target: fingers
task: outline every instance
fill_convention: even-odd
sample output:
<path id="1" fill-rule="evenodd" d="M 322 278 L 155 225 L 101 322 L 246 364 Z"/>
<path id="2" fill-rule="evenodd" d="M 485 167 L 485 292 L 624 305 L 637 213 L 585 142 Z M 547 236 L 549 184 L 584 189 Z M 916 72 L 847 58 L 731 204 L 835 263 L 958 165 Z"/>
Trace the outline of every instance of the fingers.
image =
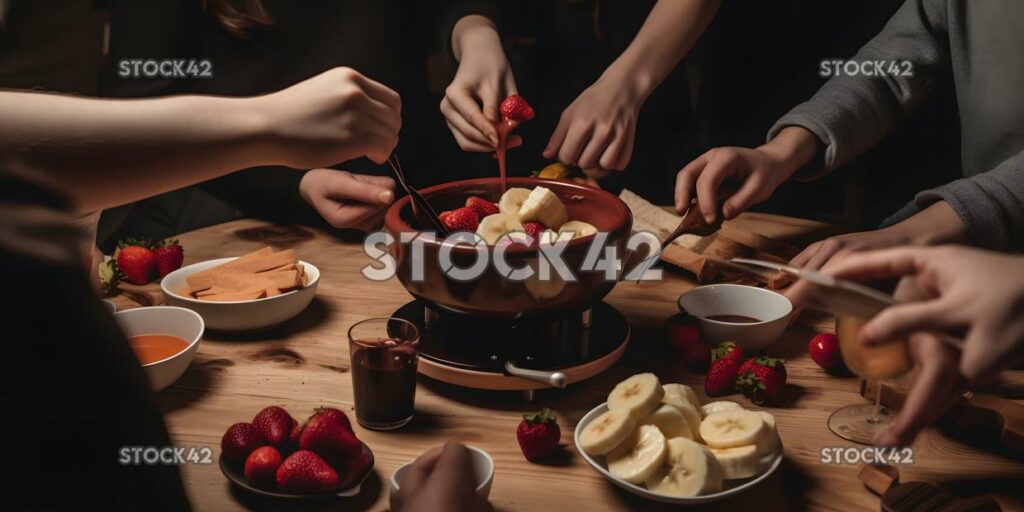
<path id="1" fill-rule="evenodd" d="M 705 167 L 696 182 L 697 200 L 701 212 L 707 224 L 714 224 L 717 219 L 719 206 L 718 199 L 718 188 L 724 179 L 734 173 L 736 161 L 735 153 L 719 151 Z"/>
<path id="2" fill-rule="evenodd" d="M 916 379 L 908 394 L 900 414 L 891 428 L 881 433 L 875 440 L 879 446 L 905 446 L 910 444 L 922 428 L 935 422 L 953 403 L 961 387 L 961 381 L 957 374 L 956 355 L 953 350 L 930 334 L 917 334 L 911 341 L 912 351 L 918 363 Z"/>
<path id="3" fill-rule="evenodd" d="M 610 128 L 598 126 L 594 128 L 592 136 L 581 153 L 578 166 L 583 169 L 593 169 L 597 167 L 598 161 L 606 149 L 609 144 L 614 138 L 615 134 Z"/>
<path id="4" fill-rule="evenodd" d="M 626 165 L 620 165 L 622 159 L 621 154 L 626 148 L 630 134 L 624 131 L 622 132 L 617 132 L 615 136 L 607 146 L 596 164 L 604 169 L 617 170 L 622 171 Z M 628 163 L 628 155 L 626 160 Z"/>
<path id="5" fill-rule="evenodd" d="M 400 492 L 396 498 L 397 503 L 393 503 L 395 510 L 402 510 L 405 503 L 409 497 L 414 496 L 419 492 L 433 471 L 441 454 L 442 447 L 438 446 L 429 450 L 416 459 L 404 472 L 401 479 L 398 483 L 400 488 Z"/>
<path id="6" fill-rule="evenodd" d="M 485 117 L 480 105 L 472 95 L 470 91 L 461 86 L 451 85 L 446 91 L 446 98 L 457 113 L 471 125 L 485 140 L 490 142 L 491 147 L 497 146 L 498 142 L 498 135 L 494 124 Z"/>
<path id="7" fill-rule="evenodd" d="M 861 281 L 886 279 L 916 273 L 921 269 L 928 253 L 928 248 L 901 247 L 901 248 L 884 249 L 853 254 L 828 269 L 828 274 L 841 278 Z"/>
<path id="8" fill-rule="evenodd" d="M 934 331 L 948 329 L 959 324 L 957 316 L 946 303 L 940 300 L 899 304 L 888 307 L 871 319 L 860 331 L 860 337 L 863 342 L 869 344 L 882 343 L 903 337 L 918 331 Z"/>
<path id="9" fill-rule="evenodd" d="M 619 158 L 617 164 L 612 168 L 619 170 L 624 170 L 627 166 L 631 159 L 631 156 L 634 148 L 635 138 L 635 125 L 631 124 L 627 129 L 626 146 L 619 154 Z"/>
<path id="10" fill-rule="evenodd" d="M 550 159 L 555 157 L 559 152 L 566 139 L 571 122 L 571 119 L 564 111 L 561 117 L 545 148 L 542 153 L 545 158 Z"/>
<path id="11" fill-rule="evenodd" d="M 709 161 L 714 150 L 710 150 L 685 166 L 677 175 L 675 195 L 675 207 L 678 213 L 682 214 L 690 204 L 694 197 L 693 193 L 698 177 L 703 171 Z"/>
<path id="12" fill-rule="evenodd" d="M 352 78 L 370 97 L 384 104 L 391 110 L 399 114 L 401 111 L 401 99 L 398 93 L 384 85 L 357 72 L 353 71 Z"/>
<path id="13" fill-rule="evenodd" d="M 366 97 L 366 109 L 370 117 L 381 123 L 397 136 L 401 128 L 402 124 L 400 113 L 385 103 L 371 97 Z"/>
<path id="14" fill-rule="evenodd" d="M 344 171 L 334 171 L 324 183 L 324 193 L 326 197 L 334 199 L 349 199 L 368 205 L 388 205 L 394 200 L 394 181 L 386 177 L 375 177 L 354 175 Z"/>
<path id="15" fill-rule="evenodd" d="M 591 127 L 578 123 L 573 123 L 569 128 L 564 142 L 558 152 L 558 159 L 567 165 L 576 165 L 585 143 L 589 139 L 591 131 Z"/>
<path id="16" fill-rule="evenodd" d="M 497 143 L 492 143 L 491 140 L 462 116 L 462 115 L 453 105 L 447 95 L 441 102 L 440 109 L 445 118 L 449 128 L 455 138 L 461 149 L 466 151 L 483 152 L 492 151 Z"/>
<path id="17" fill-rule="evenodd" d="M 725 202 L 722 209 L 724 215 L 727 219 L 731 219 L 746 210 L 761 199 L 766 187 L 766 183 L 764 177 L 759 173 L 752 173 L 745 181 L 739 190 Z"/>
<path id="18" fill-rule="evenodd" d="M 817 249 L 809 259 L 803 264 L 802 268 L 810 270 L 817 270 L 823 267 L 837 254 L 844 249 L 843 243 L 834 238 L 829 238 L 817 245 Z"/>

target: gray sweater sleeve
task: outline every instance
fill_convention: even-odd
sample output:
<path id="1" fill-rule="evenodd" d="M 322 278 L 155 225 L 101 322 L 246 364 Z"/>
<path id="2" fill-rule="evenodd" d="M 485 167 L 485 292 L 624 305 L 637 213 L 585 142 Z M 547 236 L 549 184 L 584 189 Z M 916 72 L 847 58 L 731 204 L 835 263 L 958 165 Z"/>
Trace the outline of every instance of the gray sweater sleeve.
<path id="1" fill-rule="evenodd" d="M 852 159 L 876 144 L 929 93 L 939 72 L 948 64 L 948 41 L 945 0 L 906 0 L 879 34 L 862 47 L 851 61 L 864 64 L 864 69 L 873 75 L 845 73 L 841 65 L 838 74 L 832 66 L 833 75 L 810 100 L 795 107 L 776 122 L 767 135 L 769 141 L 787 126 L 801 126 L 815 134 L 824 145 L 823 158 L 810 163 L 796 175 L 797 179 L 813 179 Z M 880 63 L 886 72 L 880 75 L 874 63 Z M 826 60 L 821 66 L 823 73 L 829 64 Z M 910 69 L 910 77 L 901 72 Z"/>
<path id="2" fill-rule="evenodd" d="M 1001 250 L 1024 250 L 1024 151 L 1004 161 L 989 171 L 967 178 L 959 179 L 945 185 L 919 193 L 914 200 L 923 208 L 937 201 L 946 201 L 954 210 L 967 227 L 972 244 L 987 248 Z"/>

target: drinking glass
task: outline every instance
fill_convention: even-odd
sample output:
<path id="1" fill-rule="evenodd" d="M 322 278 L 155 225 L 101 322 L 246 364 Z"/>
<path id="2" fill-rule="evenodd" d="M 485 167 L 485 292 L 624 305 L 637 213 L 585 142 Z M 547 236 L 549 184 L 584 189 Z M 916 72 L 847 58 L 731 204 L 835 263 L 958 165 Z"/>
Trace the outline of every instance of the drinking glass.
<path id="1" fill-rule="evenodd" d="M 419 334 L 415 325 L 405 320 L 394 318 L 373 318 L 356 323 L 349 329 L 348 333 L 356 418 L 359 424 L 368 429 L 385 430 L 400 428 L 409 422 L 414 414 Z"/>
<path id="2" fill-rule="evenodd" d="M 896 378 L 908 372 L 912 367 L 908 345 L 905 340 L 895 340 L 881 345 L 867 346 L 860 342 L 858 336 L 860 329 L 868 320 L 853 316 L 839 316 L 836 320 L 836 331 L 842 356 L 846 365 L 854 374 L 877 383 L 874 403 L 851 404 L 838 409 L 828 418 L 828 427 L 835 434 L 844 439 L 861 444 L 872 445 L 876 434 L 891 424 L 895 417 L 893 413 L 879 403 L 883 381 Z"/>

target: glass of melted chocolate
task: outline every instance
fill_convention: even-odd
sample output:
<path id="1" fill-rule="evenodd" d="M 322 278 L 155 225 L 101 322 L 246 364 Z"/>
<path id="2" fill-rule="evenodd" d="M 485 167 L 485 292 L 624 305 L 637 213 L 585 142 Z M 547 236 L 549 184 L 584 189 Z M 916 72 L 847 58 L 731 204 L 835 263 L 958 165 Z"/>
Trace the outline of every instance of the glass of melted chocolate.
<path id="1" fill-rule="evenodd" d="M 396 429 L 405 425 L 413 418 L 416 384 L 419 332 L 414 324 L 398 318 L 374 318 L 359 322 L 351 327 L 348 333 L 356 418 L 359 424 L 367 429 L 384 430 Z"/>

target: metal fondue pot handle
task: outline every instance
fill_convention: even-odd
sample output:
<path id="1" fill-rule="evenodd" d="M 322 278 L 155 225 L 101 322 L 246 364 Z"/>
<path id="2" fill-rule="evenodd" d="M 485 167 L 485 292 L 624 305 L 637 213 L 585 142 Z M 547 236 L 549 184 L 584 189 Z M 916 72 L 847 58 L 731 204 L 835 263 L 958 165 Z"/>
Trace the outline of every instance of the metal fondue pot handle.
<path id="1" fill-rule="evenodd" d="M 519 368 L 510 361 L 506 360 L 504 368 L 507 373 L 513 376 L 544 383 L 556 388 L 564 388 L 567 384 L 567 376 L 562 372 L 558 371 L 552 372 Z"/>

